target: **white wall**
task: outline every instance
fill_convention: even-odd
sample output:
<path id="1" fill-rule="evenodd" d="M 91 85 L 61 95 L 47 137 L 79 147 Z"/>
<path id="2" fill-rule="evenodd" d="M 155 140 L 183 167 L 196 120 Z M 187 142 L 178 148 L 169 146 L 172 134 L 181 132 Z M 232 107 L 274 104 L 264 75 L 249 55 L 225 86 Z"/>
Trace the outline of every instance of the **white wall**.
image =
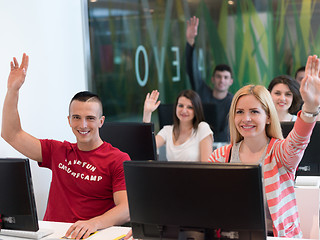
<path id="1" fill-rule="evenodd" d="M 68 105 L 70 100 L 76 92 L 87 89 L 83 48 L 83 40 L 81 0 L 16 0 L 4 1 L 0 0 L 0 114 L 0 124 L 2 117 L 2 107 L 6 91 L 7 79 L 10 68 L 10 62 L 13 56 L 17 57 L 20 63 L 23 51 L 29 55 L 29 67 L 25 83 L 20 91 L 19 108 L 22 126 L 27 132 L 38 138 L 47 138 L 61 140 L 76 141 L 67 121 Z M 39 220 L 43 218 L 51 179 L 51 171 L 40 168 L 32 160 L 32 172 Z M 0 157 L 24 157 L 6 143 L 1 137 L 0 140 Z"/>

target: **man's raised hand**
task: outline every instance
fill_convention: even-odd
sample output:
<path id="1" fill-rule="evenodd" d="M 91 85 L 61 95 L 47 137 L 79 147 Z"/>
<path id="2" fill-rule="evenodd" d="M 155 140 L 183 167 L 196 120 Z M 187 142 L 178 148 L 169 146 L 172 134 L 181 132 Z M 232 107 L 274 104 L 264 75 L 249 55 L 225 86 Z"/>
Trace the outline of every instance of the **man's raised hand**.
<path id="1" fill-rule="evenodd" d="M 14 57 L 10 64 L 11 68 L 11 69 L 8 80 L 8 89 L 17 90 L 21 89 L 20 88 L 23 84 L 24 83 L 28 67 L 29 61 L 29 57 L 24 52 L 22 59 L 21 65 L 20 66 L 16 58 Z"/>
<path id="2" fill-rule="evenodd" d="M 191 20 L 187 21 L 186 38 L 187 42 L 192 46 L 194 45 L 195 41 L 195 37 L 197 36 L 198 32 L 199 18 L 195 17 L 193 17 L 189 19 Z"/>

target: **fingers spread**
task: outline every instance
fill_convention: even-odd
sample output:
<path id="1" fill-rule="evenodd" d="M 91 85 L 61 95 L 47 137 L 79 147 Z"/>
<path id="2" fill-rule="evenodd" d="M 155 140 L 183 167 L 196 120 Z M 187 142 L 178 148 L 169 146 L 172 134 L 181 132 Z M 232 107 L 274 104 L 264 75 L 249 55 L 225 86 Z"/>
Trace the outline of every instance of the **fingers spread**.
<path id="1" fill-rule="evenodd" d="M 28 54 L 27 56 L 24 52 L 22 59 L 21 65 L 21 69 L 22 68 L 26 69 L 24 70 L 27 71 L 29 60 Z"/>
<path id="2" fill-rule="evenodd" d="M 71 234 L 71 238 L 74 239 L 81 239 L 84 234 L 86 234 L 87 230 L 87 229 L 83 227 L 85 226 L 79 225 L 72 225 L 74 226 L 72 231 L 73 232 L 68 233 L 71 228 L 68 231 L 65 236 L 69 236 Z M 69 235 L 68 234 L 69 233 L 69 234 Z"/>
<path id="3" fill-rule="evenodd" d="M 157 90 L 153 90 L 150 97 L 151 99 L 156 101 L 157 100 L 159 96 L 159 92 Z"/>
<path id="4" fill-rule="evenodd" d="M 19 67 L 19 65 L 17 59 L 15 57 L 13 58 L 14 66 L 15 68 Z"/>
<path id="5" fill-rule="evenodd" d="M 319 76 L 320 66 L 320 61 L 318 57 L 315 62 L 315 76 Z"/>
<path id="6" fill-rule="evenodd" d="M 79 229 L 75 229 L 77 230 L 72 233 L 72 238 L 79 239 L 83 238 L 87 238 L 89 236 L 88 231 L 89 230 L 85 228 L 81 228 Z"/>
<path id="7" fill-rule="evenodd" d="M 196 26 L 196 28 L 199 24 L 199 18 L 196 18 L 195 22 Z"/>
<path id="8" fill-rule="evenodd" d="M 315 69 L 317 57 L 318 56 L 314 55 L 312 57 L 312 62 L 311 67 L 312 65 L 311 70 L 311 76 L 315 75 Z"/>
<path id="9" fill-rule="evenodd" d="M 74 223 L 67 231 L 65 235 L 65 237 L 71 236 L 69 235 L 74 231 L 75 227 Z"/>
<path id="10" fill-rule="evenodd" d="M 305 75 L 311 75 L 312 61 L 312 56 L 309 56 L 307 60 L 307 62 L 305 70 Z"/>
<path id="11" fill-rule="evenodd" d="M 147 93 L 145 101 L 146 99 L 147 101 L 150 97 L 150 93 Z"/>

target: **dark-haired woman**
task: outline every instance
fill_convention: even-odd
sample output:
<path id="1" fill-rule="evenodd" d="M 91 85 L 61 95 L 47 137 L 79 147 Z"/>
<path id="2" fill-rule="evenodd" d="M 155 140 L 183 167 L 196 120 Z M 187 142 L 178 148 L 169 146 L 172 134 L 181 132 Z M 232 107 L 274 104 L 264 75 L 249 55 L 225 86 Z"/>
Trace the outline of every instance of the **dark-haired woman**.
<path id="1" fill-rule="evenodd" d="M 155 137 L 157 148 L 159 148 L 165 144 L 166 144 L 166 154 L 168 161 L 200 161 L 207 162 L 212 151 L 213 139 L 213 133 L 208 124 L 204 120 L 201 100 L 198 94 L 191 90 L 184 90 L 177 97 L 175 105 L 174 124 L 172 125 L 164 126 Z M 150 93 L 147 94 L 144 105 L 143 122 L 150 122 L 152 113 L 154 111 L 158 108 L 160 101 L 158 101 L 159 93 L 156 89 Z"/>
<path id="2" fill-rule="evenodd" d="M 295 121 L 298 117 L 294 114 L 301 108 L 302 99 L 300 94 L 298 82 L 293 79 L 287 75 L 281 75 L 274 78 L 269 84 L 268 89 L 271 95 L 278 114 L 279 119 L 281 122 L 286 121 Z"/>

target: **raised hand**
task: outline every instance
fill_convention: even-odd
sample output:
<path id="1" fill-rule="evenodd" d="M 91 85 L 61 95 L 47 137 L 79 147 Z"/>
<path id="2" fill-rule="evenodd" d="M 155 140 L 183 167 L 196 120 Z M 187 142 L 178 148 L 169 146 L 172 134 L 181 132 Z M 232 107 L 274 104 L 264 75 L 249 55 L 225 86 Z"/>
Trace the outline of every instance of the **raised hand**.
<path id="1" fill-rule="evenodd" d="M 186 38 L 188 43 L 192 46 L 193 46 L 195 41 L 195 37 L 197 36 L 198 32 L 199 18 L 195 17 L 193 17 L 189 19 L 191 20 L 187 21 Z"/>
<path id="2" fill-rule="evenodd" d="M 304 102 L 303 110 L 307 112 L 316 112 L 318 109 L 320 105 L 320 79 L 319 75 L 320 67 L 320 62 L 319 58 L 315 55 L 313 56 L 309 56 L 307 62 L 305 72 L 305 77 L 302 79 L 300 87 L 300 91 L 302 98 Z"/>
<path id="3" fill-rule="evenodd" d="M 158 107 L 160 103 L 160 101 L 157 101 L 159 96 L 159 92 L 156 90 L 151 91 L 153 92 L 147 94 L 144 105 L 144 111 L 148 112 L 152 112 L 156 110 Z"/>
<path id="4" fill-rule="evenodd" d="M 21 65 L 19 67 L 19 64 L 16 58 L 14 57 L 12 62 L 10 63 L 11 67 L 11 70 L 8 79 L 8 89 L 19 90 L 20 88 L 23 84 L 24 83 L 28 67 L 29 59 L 28 54 L 27 56 L 24 52 L 22 59 Z"/>
<path id="5" fill-rule="evenodd" d="M 160 104 L 160 101 L 158 101 L 159 93 L 157 90 L 153 90 L 152 92 L 147 94 L 144 104 L 143 121 L 144 122 L 150 122 L 151 120 L 151 116 L 152 112 L 156 110 Z"/>

